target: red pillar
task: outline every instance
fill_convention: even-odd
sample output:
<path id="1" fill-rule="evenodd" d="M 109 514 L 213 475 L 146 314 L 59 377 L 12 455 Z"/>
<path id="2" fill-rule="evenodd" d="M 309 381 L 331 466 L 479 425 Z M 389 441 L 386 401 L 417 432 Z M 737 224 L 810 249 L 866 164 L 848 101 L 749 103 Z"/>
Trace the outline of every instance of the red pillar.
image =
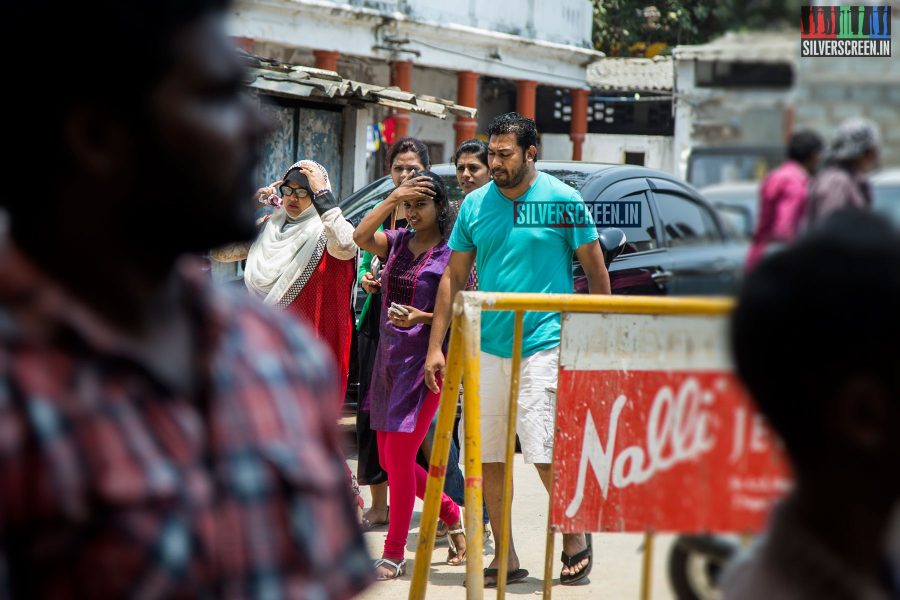
<path id="1" fill-rule="evenodd" d="M 587 131 L 587 115 L 588 97 L 589 91 L 585 89 L 571 89 L 571 122 L 570 135 L 573 145 L 572 160 L 577 161 L 582 160 L 582 145 L 585 140 Z"/>
<path id="2" fill-rule="evenodd" d="M 253 53 L 254 47 L 254 39 L 252 38 L 236 36 L 232 36 L 232 40 L 238 48 L 240 48 L 249 53 Z"/>
<path id="3" fill-rule="evenodd" d="M 522 115 L 534 119 L 536 112 L 536 94 L 537 82 L 530 80 L 520 80 L 516 82 L 517 84 L 517 112 Z"/>
<path id="4" fill-rule="evenodd" d="M 391 64 L 391 85 L 398 87 L 404 91 L 411 91 L 411 79 L 412 63 L 409 61 L 393 61 Z M 397 109 L 395 112 L 395 137 L 398 139 L 407 136 L 411 118 L 406 111 Z"/>
<path id="5" fill-rule="evenodd" d="M 468 71 L 459 71 L 458 76 L 457 103 L 460 105 L 470 107 L 476 107 L 477 103 L 477 82 L 479 77 L 479 73 Z M 456 133 L 455 140 L 456 147 L 458 147 L 465 141 L 474 137 L 477 127 L 477 120 L 462 116 L 457 116 L 456 122 L 454 128 Z"/>
<path id="6" fill-rule="evenodd" d="M 313 52 L 315 59 L 315 68 L 332 71 L 337 71 L 337 63 L 340 53 L 336 51 L 314 50 Z"/>
<path id="7" fill-rule="evenodd" d="M 784 111 L 784 140 L 785 144 L 789 143 L 794 128 L 795 120 L 795 108 L 792 106 L 788 106 Z"/>

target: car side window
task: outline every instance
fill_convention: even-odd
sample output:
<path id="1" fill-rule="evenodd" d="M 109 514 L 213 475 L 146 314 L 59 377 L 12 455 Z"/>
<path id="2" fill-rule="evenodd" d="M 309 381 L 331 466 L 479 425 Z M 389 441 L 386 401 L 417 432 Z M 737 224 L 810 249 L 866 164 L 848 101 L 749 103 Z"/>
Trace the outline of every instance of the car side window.
<path id="1" fill-rule="evenodd" d="M 354 223 L 358 223 L 376 204 L 382 202 L 394 189 L 393 183 L 389 177 L 385 177 L 370 184 L 359 190 L 347 198 L 341 201 L 341 208 L 345 218 Z"/>
<path id="2" fill-rule="evenodd" d="M 713 217 L 708 208 L 685 196 L 661 190 L 654 191 L 662 226 L 666 235 L 666 246 L 673 247 L 699 245 L 713 241 L 718 241 L 720 237 Z"/>
<path id="3" fill-rule="evenodd" d="M 639 192 L 622 197 L 614 204 L 621 204 L 622 207 L 634 205 L 625 203 L 639 202 L 639 209 L 636 215 L 629 215 L 628 222 L 634 226 L 611 225 L 621 229 L 626 234 L 626 245 L 622 255 L 651 250 L 657 248 L 656 234 L 652 216 L 646 192 Z M 602 222 L 603 215 L 595 215 L 595 220 Z M 631 217 L 637 216 L 636 220 Z"/>
<path id="4" fill-rule="evenodd" d="M 458 206 L 464 198 L 464 194 L 461 187 L 460 187 L 455 174 L 450 175 L 442 175 L 441 177 L 446 189 L 448 198 L 450 202 Z"/>

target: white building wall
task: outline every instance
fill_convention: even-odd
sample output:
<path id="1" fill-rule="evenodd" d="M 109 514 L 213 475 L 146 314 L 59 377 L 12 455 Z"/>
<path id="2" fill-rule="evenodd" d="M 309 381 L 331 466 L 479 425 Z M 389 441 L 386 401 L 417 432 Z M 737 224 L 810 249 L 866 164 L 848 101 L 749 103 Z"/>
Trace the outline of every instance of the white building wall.
<path id="1" fill-rule="evenodd" d="M 345 107 L 344 112 L 344 124 L 342 146 L 342 188 L 344 197 L 368 183 L 367 166 L 367 151 L 366 147 L 367 131 L 372 121 L 372 114 L 369 108 Z"/>
<path id="2" fill-rule="evenodd" d="M 621 135 L 611 134 L 588 134 L 582 148 L 582 157 L 585 162 L 624 163 L 625 152 L 642 152 L 645 156 L 645 166 L 668 172 L 674 173 L 673 146 L 673 138 L 668 136 Z M 542 134 L 541 139 L 541 147 L 539 151 L 539 158 L 547 160 L 570 160 L 572 155 L 572 142 L 567 134 Z"/>
<path id="3" fill-rule="evenodd" d="M 675 61 L 675 74 L 674 123 L 673 152 L 675 163 L 675 174 L 682 179 L 686 177 L 688 155 L 692 146 L 691 133 L 691 125 L 693 117 L 693 111 L 692 102 L 681 94 L 687 95 L 690 91 L 695 89 L 694 64 L 689 61 Z"/>
<path id="4" fill-rule="evenodd" d="M 369 8 L 385 14 L 401 14 L 415 19 L 455 24 L 542 40 L 591 48 L 592 6 L 590 0 L 507 0 L 500 2 L 493 0 L 458 0 L 454 3 L 443 0 L 337 0 L 332 3 L 347 8 Z"/>
<path id="5" fill-rule="evenodd" d="M 572 143 L 568 135 L 562 134 L 540 134 L 540 142 L 538 150 L 538 160 L 571 160 L 572 152 Z"/>
<path id="6" fill-rule="evenodd" d="M 365 2 L 341 3 L 324 0 L 239 0 L 232 10 L 229 25 L 229 34 L 252 39 L 259 43 L 270 43 L 293 48 L 333 50 L 348 56 L 386 61 L 396 58 L 409 59 L 420 65 L 456 71 L 469 70 L 490 76 L 511 79 L 531 79 L 543 84 L 570 87 L 586 86 L 586 66 L 602 56 L 583 41 L 590 39 L 591 15 L 589 0 L 560 0 L 562 4 L 541 0 L 519 0 L 512 2 L 480 0 L 477 6 L 488 14 L 499 11 L 506 25 L 530 13 L 535 24 L 534 32 L 524 29 L 517 35 L 506 33 L 502 26 L 485 22 L 492 30 L 458 23 L 466 18 L 440 21 L 434 19 L 435 12 L 416 11 L 414 1 L 406 12 L 390 12 L 390 3 Z M 382 49 L 388 37 L 409 40 L 402 48 L 417 51 L 418 55 Z M 465 8 L 471 0 L 455 3 L 441 2 L 442 10 L 449 13 L 466 15 Z M 366 8 L 382 4 L 387 7 L 384 11 Z M 572 43 L 559 43 L 557 39 L 566 39 Z M 547 3 L 559 8 L 547 8 Z"/>
<path id="7" fill-rule="evenodd" d="M 409 129 L 409 135 L 418 138 L 427 143 L 443 145 L 443 153 L 431 156 L 432 163 L 446 163 L 454 151 L 455 133 L 453 126 L 455 121 L 452 117 L 447 119 L 440 119 L 423 115 L 412 114 Z M 442 70 L 414 67 L 411 76 L 411 82 L 412 92 L 426 94 L 442 98 L 455 99 L 457 92 L 457 78 L 455 74 Z"/>
<path id="8" fill-rule="evenodd" d="M 674 155 L 678 176 L 686 177 L 687 160 L 691 147 L 712 146 L 768 146 L 784 144 L 794 93 L 793 89 L 735 89 L 708 87 L 696 87 L 695 82 L 695 64 L 693 60 L 676 60 L 676 73 Z"/>

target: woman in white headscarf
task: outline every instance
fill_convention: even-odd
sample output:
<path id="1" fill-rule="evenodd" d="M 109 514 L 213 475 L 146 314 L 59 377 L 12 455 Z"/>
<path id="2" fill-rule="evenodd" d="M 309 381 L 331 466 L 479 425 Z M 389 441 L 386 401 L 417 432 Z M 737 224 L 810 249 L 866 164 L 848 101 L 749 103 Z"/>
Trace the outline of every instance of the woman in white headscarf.
<path id="1" fill-rule="evenodd" d="M 358 249 L 353 240 L 353 226 L 345 220 L 332 191 L 327 172 L 320 164 L 310 160 L 301 160 L 289 168 L 281 180 L 258 190 L 257 201 L 275 206 L 275 210 L 261 221 L 259 234 L 252 244 L 238 244 L 212 253 L 212 258 L 223 261 L 247 260 L 243 278 L 248 289 L 268 304 L 282 307 L 299 317 L 314 329 L 316 336 L 332 349 L 342 382 L 342 402 L 346 390 L 352 330 L 351 296 L 355 277 L 355 261 Z"/>

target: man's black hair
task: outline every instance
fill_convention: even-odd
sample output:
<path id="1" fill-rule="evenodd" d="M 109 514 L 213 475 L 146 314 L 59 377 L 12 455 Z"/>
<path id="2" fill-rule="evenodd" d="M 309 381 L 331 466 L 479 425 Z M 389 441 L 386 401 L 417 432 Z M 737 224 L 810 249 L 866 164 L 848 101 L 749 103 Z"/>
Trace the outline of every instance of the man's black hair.
<path id="1" fill-rule="evenodd" d="M 731 341 L 737 372 L 763 413 L 783 439 L 793 459 L 800 463 L 815 460 L 826 439 L 822 419 L 823 407 L 841 385 L 857 375 L 879 382 L 900 402 L 900 255 L 900 233 L 880 217 L 852 210 L 837 212 L 794 246 L 762 261 L 746 278 L 732 320 Z"/>
<path id="2" fill-rule="evenodd" d="M 809 130 L 801 130 L 792 134 L 788 144 L 787 153 L 789 158 L 803 164 L 818 153 L 821 153 L 824 147 L 824 141 L 815 131 Z"/>
<path id="3" fill-rule="evenodd" d="M 3 54 L 16 73 L 14 93 L 7 94 L 5 102 L 8 118 L 4 137 L 11 168 L 21 184 L 31 185 L 52 167 L 61 178 L 69 160 L 62 137 L 62 125 L 67 115 L 77 106 L 90 106 L 138 124 L 144 123 L 151 93 L 174 60 L 173 38 L 182 30 L 208 14 L 226 11 L 230 0 L 93 0 L 89 2 L 73 2 L 69 0 L 28 0 L 5 7 L 1 26 Z M 23 202 L 22 198 L 7 199 L 2 202 Z"/>
<path id="4" fill-rule="evenodd" d="M 487 132 L 489 136 L 511 134 L 515 134 L 517 143 L 526 153 L 530 146 L 537 146 L 538 141 L 536 124 L 534 120 L 514 112 L 509 112 L 492 119 Z"/>

